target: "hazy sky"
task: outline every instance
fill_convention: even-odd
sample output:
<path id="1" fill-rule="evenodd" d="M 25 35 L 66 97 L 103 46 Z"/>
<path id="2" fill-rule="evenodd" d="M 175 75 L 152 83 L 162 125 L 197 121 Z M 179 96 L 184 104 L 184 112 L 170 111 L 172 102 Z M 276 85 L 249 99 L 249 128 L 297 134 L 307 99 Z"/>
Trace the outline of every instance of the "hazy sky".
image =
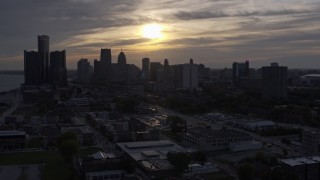
<path id="1" fill-rule="evenodd" d="M 114 63 L 122 47 L 127 57 L 127 62 L 140 66 L 142 58 L 146 55 L 150 57 L 152 61 L 162 61 L 165 57 L 169 59 L 170 64 L 183 63 L 192 57 L 196 63 L 202 63 L 213 68 L 230 67 L 232 62 L 250 60 L 252 67 L 258 67 L 267 64 L 271 61 L 276 61 L 291 68 L 320 68 L 320 0 L 0 0 L 0 20 L 1 24 L 0 33 L 0 69 L 23 69 L 23 50 L 35 50 L 37 46 L 37 35 L 46 34 L 50 36 L 50 50 L 67 50 L 67 60 L 68 68 L 75 68 L 77 62 L 81 57 L 90 59 L 99 58 L 100 48 L 112 48 Z M 142 27 L 150 23 L 159 23 L 163 29 L 163 38 L 157 39 L 147 39 L 142 36 Z"/>

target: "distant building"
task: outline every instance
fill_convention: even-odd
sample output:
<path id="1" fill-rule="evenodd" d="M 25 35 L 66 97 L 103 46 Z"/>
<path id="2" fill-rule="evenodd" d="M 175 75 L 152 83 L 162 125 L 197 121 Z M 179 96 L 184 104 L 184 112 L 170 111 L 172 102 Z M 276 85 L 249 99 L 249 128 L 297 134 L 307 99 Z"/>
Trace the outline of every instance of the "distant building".
<path id="1" fill-rule="evenodd" d="M 25 51 L 24 52 L 24 72 L 25 84 L 28 85 L 39 85 L 43 83 L 42 72 L 42 64 L 39 53 L 34 51 L 29 51 L 31 52 Z"/>
<path id="2" fill-rule="evenodd" d="M 78 80 L 82 83 L 89 83 L 91 79 L 91 72 L 92 66 L 91 68 L 90 64 L 87 59 L 81 59 L 78 61 L 77 68 L 77 72 Z"/>
<path id="3" fill-rule="evenodd" d="M 127 64 L 126 61 L 126 57 L 124 53 L 124 52 L 121 51 L 119 55 L 118 56 L 118 64 L 122 65 L 126 65 Z"/>
<path id="4" fill-rule="evenodd" d="M 150 65 L 150 81 L 156 82 L 158 80 L 157 75 L 158 71 L 162 66 L 163 65 L 159 62 L 151 62 Z"/>
<path id="5" fill-rule="evenodd" d="M 63 51 L 55 51 L 50 53 L 50 65 L 51 75 L 50 80 L 51 78 L 51 83 L 54 85 L 62 86 L 66 86 L 67 84 L 67 77 L 66 58 L 66 52 L 65 50 Z"/>
<path id="6" fill-rule="evenodd" d="M 320 87 L 320 74 L 305 74 L 307 75 L 300 76 L 295 79 L 293 83 L 294 86 L 311 87 Z"/>
<path id="7" fill-rule="evenodd" d="M 88 180 L 117 180 L 126 179 L 125 176 L 126 176 L 126 172 L 123 168 L 123 160 L 112 153 L 108 153 L 100 151 L 87 157 L 79 157 L 75 158 L 74 168 L 75 168 L 78 173 L 81 177 L 81 179 Z"/>
<path id="8" fill-rule="evenodd" d="M 96 59 L 95 61 L 94 59 L 94 81 L 99 82 L 104 82 L 111 81 L 112 77 L 112 73 L 111 66 L 112 60 L 111 49 L 101 49 L 100 54 L 100 61 Z"/>
<path id="9" fill-rule="evenodd" d="M 182 136 L 182 142 L 185 146 L 189 146 L 197 149 L 201 151 L 209 151 L 228 150 L 230 149 L 230 145 L 236 143 L 246 142 L 250 142 L 253 138 L 249 135 L 232 129 L 221 128 L 215 129 L 211 127 L 197 127 L 193 128 L 189 128 L 186 133 Z"/>
<path id="10" fill-rule="evenodd" d="M 173 71 L 169 64 L 169 60 L 167 59 L 165 59 L 164 62 L 164 66 L 158 69 L 157 72 L 157 82 L 174 82 Z"/>
<path id="11" fill-rule="evenodd" d="M 276 63 L 272 63 L 271 66 L 267 67 L 262 67 L 262 96 L 265 98 L 280 99 L 287 98 L 288 83 L 287 76 L 287 67 L 282 67 L 277 65 L 279 64 Z"/>
<path id="12" fill-rule="evenodd" d="M 12 151 L 16 150 L 23 149 L 26 147 L 27 140 L 27 136 L 25 132 L 15 131 L 0 131 L 0 151 Z"/>
<path id="13" fill-rule="evenodd" d="M 137 82 L 139 80 L 140 74 L 140 70 L 136 65 L 132 64 L 127 64 L 127 79 L 128 83 Z"/>
<path id="14" fill-rule="evenodd" d="M 303 154 L 310 156 L 315 155 L 320 155 L 320 131 L 318 130 L 314 130 L 316 131 L 303 131 L 302 136 L 302 140 L 301 145 L 302 145 L 301 149 Z"/>
<path id="15" fill-rule="evenodd" d="M 49 74 L 50 68 L 50 63 L 49 65 L 50 59 L 49 51 L 50 53 L 49 44 L 49 36 L 45 35 L 40 35 L 42 36 L 38 36 L 38 51 L 40 58 L 40 59 L 42 63 L 42 78 L 44 82 L 45 83 L 49 83 L 49 79 L 50 73 Z"/>
<path id="16" fill-rule="evenodd" d="M 142 61 L 142 77 L 144 80 L 148 80 L 149 79 L 150 63 L 150 59 L 148 58 L 143 58 Z"/>
<path id="17" fill-rule="evenodd" d="M 49 36 L 45 35 L 40 35 L 42 36 L 38 36 L 38 51 L 33 51 L 29 52 L 24 50 L 24 65 L 25 85 L 40 86 L 38 85 L 49 84 L 63 86 L 67 86 L 67 80 L 66 57 L 66 51 L 56 51 L 50 53 L 49 44 Z"/>
<path id="18" fill-rule="evenodd" d="M 234 62 L 233 65 L 233 83 L 236 87 L 238 82 L 237 82 L 240 77 L 245 77 L 249 75 L 249 61 L 247 61 L 244 63 Z"/>
<path id="19" fill-rule="evenodd" d="M 195 64 L 193 64 L 193 60 L 191 59 L 189 64 L 183 64 L 175 65 L 174 67 L 174 71 L 176 83 L 176 88 L 179 89 L 197 89 L 198 87 L 198 80 L 199 76 L 198 71 L 198 66 Z"/>
<path id="20" fill-rule="evenodd" d="M 147 174 L 156 178 L 161 178 L 173 176 L 175 172 L 173 166 L 167 159 L 167 153 L 172 152 L 172 153 L 177 152 L 195 152 L 191 149 L 187 149 L 171 141 L 167 140 L 163 140 L 159 141 L 145 141 L 135 142 L 117 143 L 117 146 L 123 154 L 129 157 L 137 163 Z"/>
<path id="21" fill-rule="evenodd" d="M 101 49 L 100 57 L 100 61 L 105 62 L 107 64 L 111 64 L 112 62 L 112 60 L 111 49 Z"/>
<path id="22" fill-rule="evenodd" d="M 320 177 L 320 170 L 319 172 L 320 164 L 320 157 L 318 156 L 314 156 L 312 157 L 305 157 L 288 159 L 284 159 L 280 160 L 282 169 L 284 170 L 284 172 L 289 178 L 303 180 L 318 180 Z"/>

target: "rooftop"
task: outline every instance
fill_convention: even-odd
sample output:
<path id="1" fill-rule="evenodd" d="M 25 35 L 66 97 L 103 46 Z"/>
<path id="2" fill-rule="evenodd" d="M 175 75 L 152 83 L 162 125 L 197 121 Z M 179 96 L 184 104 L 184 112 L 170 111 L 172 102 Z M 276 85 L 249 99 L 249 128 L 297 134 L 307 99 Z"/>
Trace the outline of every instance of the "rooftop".
<path id="1" fill-rule="evenodd" d="M 295 166 L 307 164 L 312 164 L 319 163 L 320 161 L 320 157 L 318 156 L 314 156 L 312 157 L 304 157 L 296 158 L 288 159 L 284 159 L 280 160 L 281 162 L 290 166 Z"/>
<path id="2" fill-rule="evenodd" d="M 9 136 L 22 135 L 26 135 L 26 133 L 25 132 L 17 131 L 0 131 L 0 136 Z"/>

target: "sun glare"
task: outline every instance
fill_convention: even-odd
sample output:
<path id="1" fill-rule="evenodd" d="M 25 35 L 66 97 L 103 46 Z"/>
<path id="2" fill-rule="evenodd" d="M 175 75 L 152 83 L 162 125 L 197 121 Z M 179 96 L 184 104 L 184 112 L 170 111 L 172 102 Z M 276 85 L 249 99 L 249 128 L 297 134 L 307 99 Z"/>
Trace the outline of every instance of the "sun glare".
<path id="1" fill-rule="evenodd" d="M 163 37 L 162 32 L 162 26 L 158 24 L 148 24 L 144 26 L 142 30 L 142 36 L 146 38 L 153 39 L 161 38 Z"/>

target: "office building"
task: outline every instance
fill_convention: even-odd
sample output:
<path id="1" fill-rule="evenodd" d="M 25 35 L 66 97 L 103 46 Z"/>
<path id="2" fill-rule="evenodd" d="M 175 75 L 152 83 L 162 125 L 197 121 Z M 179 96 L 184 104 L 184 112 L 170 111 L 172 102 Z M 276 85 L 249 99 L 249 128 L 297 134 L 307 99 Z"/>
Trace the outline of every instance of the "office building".
<path id="1" fill-rule="evenodd" d="M 67 77 L 66 58 L 66 52 L 65 50 L 63 51 L 55 51 L 50 53 L 50 72 L 51 70 L 50 77 L 51 83 L 54 85 L 62 86 L 66 86 L 67 84 Z"/>
<path id="2" fill-rule="evenodd" d="M 314 156 L 310 157 L 304 157 L 288 159 L 284 159 L 280 160 L 282 169 L 288 178 L 294 179 L 305 180 L 319 180 L 320 178 L 320 170 L 319 172 L 320 166 L 320 157 L 318 156 Z"/>
<path id="3" fill-rule="evenodd" d="M 118 56 L 118 64 L 122 65 L 126 65 L 126 57 L 124 53 L 123 51 L 122 53 L 122 49 L 120 53 Z"/>
<path id="4" fill-rule="evenodd" d="M 148 58 L 143 58 L 142 61 L 142 77 L 144 80 L 148 80 L 149 78 L 150 63 L 150 59 Z"/>
<path id="5" fill-rule="evenodd" d="M 81 59 L 78 61 L 77 68 L 77 74 L 79 82 L 84 83 L 89 83 L 91 79 L 92 68 L 90 64 L 87 59 Z"/>
<path id="6" fill-rule="evenodd" d="M 49 51 L 50 53 L 49 44 L 49 36 L 45 35 L 40 35 L 42 36 L 38 36 L 38 52 L 42 63 L 41 76 L 43 83 L 49 83 L 49 79 L 50 73 L 49 74 L 50 69 L 50 65 L 49 64 L 50 60 Z"/>
<path id="7" fill-rule="evenodd" d="M 262 95 L 264 98 L 279 99 L 283 99 L 287 98 L 287 91 L 288 87 L 287 76 L 287 67 L 282 67 L 277 65 L 279 64 L 276 63 L 272 63 L 271 66 L 267 67 L 262 67 Z"/>
<path id="8" fill-rule="evenodd" d="M 150 81 L 156 82 L 158 80 L 157 75 L 158 70 L 162 67 L 162 64 L 159 62 L 151 62 L 150 65 Z"/>
<path id="9" fill-rule="evenodd" d="M 24 50 L 24 65 L 25 81 L 25 85 L 31 85 L 36 86 L 45 84 L 49 84 L 62 86 L 66 86 L 67 82 L 66 56 L 66 51 L 57 51 L 50 53 L 49 44 L 49 36 L 45 35 L 40 35 L 42 36 L 38 36 L 38 51 L 33 51 L 29 52 Z"/>
<path id="10" fill-rule="evenodd" d="M 182 143 L 186 146 L 192 147 L 197 149 L 201 151 L 208 151 L 229 150 L 230 148 L 231 144 L 238 143 L 247 142 L 251 142 L 252 138 L 250 135 L 231 129 L 222 128 L 204 127 L 195 127 L 193 128 L 189 128 L 186 133 L 182 136 Z"/>
<path id="11" fill-rule="evenodd" d="M 186 90 L 189 89 L 189 90 L 193 89 L 197 89 L 198 87 L 199 74 L 198 73 L 198 65 L 194 64 L 192 59 L 190 59 L 190 63 L 188 64 L 183 64 L 175 65 L 174 68 L 174 73 L 176 82 L 176 86 L 178 89 L 182 89 Z"/>
<path id="12" fill-rule="evenodd" d="M 27 136 L 25 132 L 15 131 L 0 131 L 0 151 L 10 151 L 22 149 L 26 147 L 27 140 Z"/>
<path id="13" fill-rule="evenodd" d="M 247 61 L 243 63 L 235 62 L 233 64 L 233 83 L 235 86 L 239 83 L 237 82 L 240 77 L 245 77 L 249 75 L 249 61 Z"/>
<path id="14" fill-rule="evenodd" d="M 303 131 L 302 135 L 301 148 L 302 153 L 309 156 L 318 155 L 320 155 L 320 132 L 319 130 L 316 130 L 312 131 Z"/>
<path id="15" fill-rule="evenodd" d="M 187 153 L 190 152 L 194 152 L 194 150 L 185 148 L 171 141 L 167 140 L 162 140 L 160 141 L 145 141 L 133 142 L 117 143 L 117 147 L 125 156 L 129 157 L 137 163 L 147 174 L 156 178 L 161 178 L 173 176 L 175 172 L 172 164 L 168 161 L 167 156 L 168 153 L 183 152 Z"/>
<path id="16" fill-rule="evenodd" d="M 106 63 L 107 64 L 111 64 L 112 62 L 112 60 L 111 49 L 101 49 L 100 58 L 101 61 Z"/>
<path id="17" fill-rule="evenodd" d="M 101 49 L 100 54 L 100 61 L 96 59 L 94 61 L 94 81 L 97 82 L 104 82 L 111 81 L 112 79 L 112 69 L 111 65 L 112 61 L 111 49 Z"/>
<path id="18" fill-rule="evenodd" d="M 24 51 L 24 72 L 25 84 L 28 85 L 38 85 L 42 84 L 43 81 L 42 76 L 42 64 L 40 60 L 40 57 L 38 52 L 33 51 L 27 52 L 29 51 Z"/>

